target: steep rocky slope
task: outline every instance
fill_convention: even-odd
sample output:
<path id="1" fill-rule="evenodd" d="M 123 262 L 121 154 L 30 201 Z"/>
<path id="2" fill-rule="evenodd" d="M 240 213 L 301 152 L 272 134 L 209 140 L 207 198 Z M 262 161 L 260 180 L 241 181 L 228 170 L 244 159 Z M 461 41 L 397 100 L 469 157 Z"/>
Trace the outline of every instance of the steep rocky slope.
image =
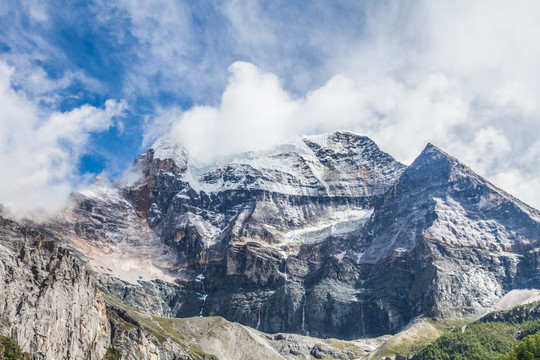
<path id="1" fill-rule="evenodd" d="M 83 258 L 95 272 L 103 288 L 119 296 L 123 301 L 161 316 L 178 317 L 219 315 L 266 332 L 287 332 L 344 338 L 364 337 L 396 332 L 417 315 L 449 316 L 482 313 L 512 288 L 539 287 L 539 261 L 540 217 L 538 212 L 498 189 L 434 146 L 428 145 L 411 166 L 404 166 L 382 151 L 368 138 L 347 132 L 336 132 L 319 136 L 309 137 L 259 153 L 247 153 L 202 164 L 190 158 L 188 153 L 170 140 L 161 139 L 135 161 L 132 172 L 121 181 L 108 185 L 98 181 L 88 189 L 76 193 L 58 221 L 44 225 L 46 229 Z"/>
<path id="2" fill-rule="evenodd" d="M 372 289 L 374 299 L 381 299 L 387 313 L 392 315 L 391 322 L 423 314 L 450 316 L 472 314 L 484 311 L 511 289 L 539 287 L 539 263 L 540 217 L 538 212 L 498 189 L 474 173 L 468 168 L 432 145 L 428 145 L 421 154 L 405 172 L 376 209 L 360 243 L 364 252 L 360 263 L 375 263 L 365 286 Z"/>
<path id="3" fill-rule="evenodd" d="M 103 293 L 97 289 L 91 276 L 82 263 L 71 255 L 69 251 L 58 246 L 57 242 L 34 229 L 0 217 L 0 335 L 12 338 L 35 359 L 102 359 L 107 351 L 111 349 L 122 359 L 136 360 L 145 359 L 227 360 L 240 359 L 288 359 L 331 358 L 342 359 L 357 358 L 372 352 L 385 339 L 349 342 L 332 339 L 322 340 L 296 335 L 279 334 L 269 335 L 236 323 L 231 323 L 220 317 L 200 317 L 181 319 L 162 318 L 124 304 L 115 295 Z"/>
<path id="4" fill-rule="evenodd" d="M 66 250 L 59 248 L 57 244 L 36 231 L 19 225 L 12 221 L 0 218 L 0 333 L 5 336 L 10 336 L 18 342 L 23 350 L 30 353 L 39 359 L 102 359 L 109 344 L 109 323 L 106 316 L 105 303 L 82 265 L 73 259 Z"/>
<path id="5" fill-rule="evenodd" d="M 48 237 L 34 229 L 0 217 L 0 335 L 12 338 L 21 346 L 22 350 L 32 355 L 34 359 L 96 359 L 101 360 L 111 345 L 115 346 L 125 359 L 214 359 L 214 357 L 205 355 L 195 348 L 167 339 L 160 340 L 151 330 L 143 326 L 132 325 L 128 328 L 118 328 L 118 318 L 123 311 L 107 299 L 97 288 L 91 276 L 82 263 L 71 255 L 69 251 L 59 246 L 57 241 Z"/>

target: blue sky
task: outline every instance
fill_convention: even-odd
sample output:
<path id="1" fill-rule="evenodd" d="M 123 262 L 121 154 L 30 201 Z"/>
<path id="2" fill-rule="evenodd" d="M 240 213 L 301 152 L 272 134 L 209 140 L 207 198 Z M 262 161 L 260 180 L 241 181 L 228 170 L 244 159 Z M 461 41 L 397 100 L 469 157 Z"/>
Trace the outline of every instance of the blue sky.
<path id="1" fill-rule="evenodd" d="M 142 152 L 159 136 L 170 136 L 189 149 L 192 156 L 208 159 L 217 154 L 260 149 L 299 135 L 345 129 L 359 132 L 373 138 L 381 147 L 401 161 L 410 163 L 428 141 L 437 144 L 507 191 L 540 208 L 540 198 L 536 190 L 540 185 L 540 69 L 540 45 L 536 39 L 540 31 L 540 5 L 534 1 L 503 2 L 459 1 L 234 1 L 124 0 L 64 1 L 8 0 L 0 3 L 0 106 L 6 110 L 0 116 L 0 202 L 13 209 L 59 208 L 71 191 L 88 183 L 97 173 L 113 179 L 127 169 L 138 153 Z"/>

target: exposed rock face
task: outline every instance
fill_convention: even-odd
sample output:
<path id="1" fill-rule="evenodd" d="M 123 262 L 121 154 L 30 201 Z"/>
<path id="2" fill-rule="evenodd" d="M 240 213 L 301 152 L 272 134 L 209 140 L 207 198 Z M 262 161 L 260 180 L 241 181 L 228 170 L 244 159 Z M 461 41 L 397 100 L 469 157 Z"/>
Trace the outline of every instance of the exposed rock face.
<path id="1" fill-rule="evenodd" d="M 120 352 L 122 359 L 136 360 L 143 359 L 168 360 L 179 359 L 202 360 L 216 360 L 215 356 L 204 354 L 196 348 L 197 344 L 185 345 L 181 339 L 168 338 L 164 335 L 158 338 L 159 332 L 154 331 L 146 324 L 141 324 L 123 310 L 114 305 L 107 304 L 84 265 L 70 254 L 68 250 L 58 246 L 58 242 L 33 229 L 0 217 L 0 335 L 9 336 L 15 340 L 25 352 L 30 353 L 34 359 L 54 360 L 63 359 L 73 359 L 82 360 L 93 359 L 102 360 L 110 345 Z M 151 319 L 149 314 L 143 315 Z"/>
<path id="2" fill-rule="evenodd" d="M 109 306 L 107 310 L 108 315 L 111 321 L 112 339 L 112 347 L 118 351 L 121 359 L 146 360 L 174 360 L 179 359 L 202 360 L 218 360 L 218 358 L 212 355 L 203 353 L 202 351 L 190 348 L 181 342 L 174 341 L 171 333 L 163 332 L 159 334 L 154 334 L 139 323 L 131 316 L 123 310 L 115 307 Z"/>
<path id="3" fill-rule="evenodd" d="M 121 355 L 131 357 L 138 356 L 139 347 L 129 344 L 147 344 L 156 356 L 165 359 L 173 358 L 211 360 L 230 360 L 243 359 L 247 360 L 270 359 L 308 359 L 317 358 L 352 359 L 360 358 L 370 353 L 383 343 L 387 338 L 351 342 L 332 339 L 321 339 L 291 334 L 266 334 L 240 324 L 230 322 L 220 317 L 199 317 L 178 319 L 148 318 L 142 321 L 152 321 L 157 337 L 146 330 L 143 335 L 149 339 L 144 341 L 139 340 L 142 334 L 134 318 L 136 316 L 143 316 L 142 313 L 125 312 L 114 309 L 113 331 L 121 331 L 123 336 L 114 336 L 120 341 L 118 345 L 123 349 L 129 349 L 130 353 L 123 350 Z M 175 357 L 166 349 L 175 348 Z M 170 340 L 179 338 L 183 339 L 179 343 Z M 134 358 L 148 358 L 141 355 Z M 193 351 L 194 346 L 201 350 Z"/>
<path id="4" fill-rule="evenodd" d="M 63 218 L 47 227 L 82 256 L 98 274 L 102 286 L 129 303 L 161 315 L 174 317 L 219 315 L 266 332 L 289 332 L 345 338 L 362 337 L 398 331 L 415 316 L 422 314 L 457 315 L 484 311 L 511 289 L 540 286 L 539 263 L 540 216 L 538 212 L 498 189 L 443 152 L 429 144 L 410 167 L 404 166 L 382 151 L 369 138 L 346 132 L 303 138 L 297 142 L 259 153 L 249 153 L 210 164 L 199 164 L 191 160 L 185 151 L 168 140 L 161 139 L 135 161 L 134 172 L 141 172 L 135 181 L 107 186 L 99 183 L 73 196 L 71 206 L 64 211 Z"/>
<path id="5" fill-rule="evenodd" d="M 42 234 L 19 225 L 11 221 L 0 218 L 0 332 L 15 339 L 23 349 L 38 359 L 102 359 L 110 342 L 110 328 L 106 313 L 105 303 L 84 267 L 67 252 L 51 240 L 46 239 Z"/>
<path id="6" fill-rule="evenodd" d="M 361 243 L 364 253 L 360 263 L 375 263 L 366 285 L 374 290 L 373 299 L 378 299 L 387 313 L 391 315 L 388 322 L 400 324 L 405 320 L 420 314 L 459 315 L 475 313 L 490 307 L 507 292 L 515 288 L 539 287 L 538 276 L 539 272 L 538 263 L 533 263 L 538 253 L 540 234 L 540 217 L 538 212 L 491 185 L 456 160 L 429 144 L 424 151 L 404 173 L 398 182 L 386 195 L 382 203 L 375 209 L 373 217 L 366 227 Z"/>

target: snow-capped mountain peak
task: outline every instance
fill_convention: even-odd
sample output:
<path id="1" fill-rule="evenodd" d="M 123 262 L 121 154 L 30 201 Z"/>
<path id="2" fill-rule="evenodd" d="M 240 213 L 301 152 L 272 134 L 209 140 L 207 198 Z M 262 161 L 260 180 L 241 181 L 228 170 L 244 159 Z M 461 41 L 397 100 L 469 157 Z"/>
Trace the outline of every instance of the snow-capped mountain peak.
<path id="1" fill-rule="evenodd" d="M 187 170 L 189 157 L 187 150 L 182 147 L 167 137 L 162 137 L 155 141 L 153 145 L 147 151 L 145 159 L 147 163 L 151 163 L 153 168 L 157 170 L 161 170 L 179 172 Z"/>
<path id="2" fill-rule="evenodd" d="M 107 286 L 133 305 L 151 307 L 154 314 L 170 316 L 222 315 L 268 332 L 291 331 L 342 337 L 374 335 L 397 331 L 414 317 L 448 309 L 448 316 L 471 313 L 488 308 L 512 288 L 540 286 L 538 247 L 540 236 L 540 218 L 538 212 L 497 188 L 436 146 L 429 144 L 409 167 L 401 164 L 385 153 L 370 138 L 349 132 L 339 131 L 315 136 L 307 136 L 265 151 L 238 154 L 200 165 L 171 139 L 160 139 L 134 164 L 141 177 L 138 181 L 112 186 L 97 184 L 74 198 L 71 207 L 50 231 L 71 244 L 95 271 L 103 275 Z"/>

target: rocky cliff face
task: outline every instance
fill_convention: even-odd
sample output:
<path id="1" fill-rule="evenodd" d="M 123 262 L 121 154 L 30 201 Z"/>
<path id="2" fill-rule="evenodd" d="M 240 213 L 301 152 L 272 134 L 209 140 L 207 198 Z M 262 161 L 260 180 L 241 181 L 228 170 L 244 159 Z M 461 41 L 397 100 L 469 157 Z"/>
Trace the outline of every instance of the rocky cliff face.
<path id="1" fill-rule="evenodd" d="M 432 145 L 428 145 L 376 208 L 371 221 L 367 224 L 361 244 L 363 253 L 360 263 L 375 263 L 367 283 L 374 291 L 374 298 L 382 299 L 386 312 L 393 315 L 393 321 L 423 314 L 451 316 L 478 313 L 491 306 L 507 292 L 516 288 L 539 287 L 538 277 L 539 271 L 537 259 L 539 247 L 540 219 L 538 212 L 498 189 L 474 173 L 468 168 Z M 395 285 L 390 287 L 382 285 L 389 282 Z"/>
<path id="2" fill-rule="evenodd" d="M 109 345 L 110 326 L 106 314 L 105 303 L 84 267 L 56 243 L 36 231 L 19 225 L 9 220 L 0 218 L 0 332 L 15 339 L 23 349 L 38 359 L 102 359 Z"/>
<path id="3" fill-rule="evenodd" d="M 69 251 L 59 246 L 57 240 L 48 237 L 34 228 L 0 217 L 0 335 L 12 337 L 33 359 L 51 360 L 66 359 L 103 359 L 108 350 L 113 349 L 124 359 L 135 360 L 145 359 L 162 360 L 184 359 L 188 360 L 218 360 L 215 356 L 199 351 L 199 344 L 188 340 L 159 323 L 149 314 L 132 310 L 110 294 L 104 294 L 98 290 L 85 265 L 71 255 Z"/>
<path id="4" fill-rule="evenodd" d="M 382 151 L 369 138 L 346 132 L 310 137 L 260 153 L 248 153 L 206 164 L 197 163 L 182 149 L 167 139 L 160 140 L 136 160 L 129 180 L 106 185 L 98 181 L 88 189 L 73 195 L 71 204 L 56 223 L 47 224 L 47 228 L 88 262 L 100 280 L 101 286 L 131 304 L 163 316 L 175 317 L 219 315 L 266 332 L 289 332 L 346 338 L 363 337 L 398 331 L 413 317 L 421 314 L 456 315 L 485 311 L 510 289 L 539 286 L 539 262 L 540 216 L 538 212 L 498 189 L 440 150 L 429 145 L 410 167 L 404 166 Z"/>

